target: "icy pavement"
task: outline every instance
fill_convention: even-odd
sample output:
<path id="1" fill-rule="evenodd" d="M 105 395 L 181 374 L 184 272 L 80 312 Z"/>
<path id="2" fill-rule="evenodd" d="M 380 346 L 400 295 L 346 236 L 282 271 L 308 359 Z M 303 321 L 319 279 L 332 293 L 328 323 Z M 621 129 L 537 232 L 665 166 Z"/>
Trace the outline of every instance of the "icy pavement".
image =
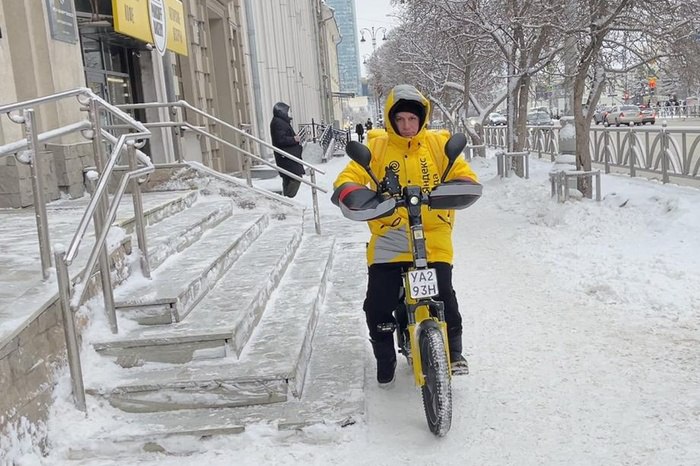
<path id="1" fill-rule="evenodd" d="M 319 425 L 296 432 L 279 432 L 272 426 L 260 425 L 237 435 L 178 441 L 179 456 L 150 453 L 85 461 L 80 464 L 246 465 L 275 464 L 409 464 L 459 465 L 622 464 L 669 465 L 700 464 L 700 208 L 700 191 L 618 176 L 603 176 L 603 202 L 574 201 L 561 206 L 549 198 L 549 162 L 532 161 L 530 180 L 496 178 L 493 157 L 473 162 L 485 185 L 484 198 L 467 211 L 459 212 L 454 237 L 456 253 L 454 280 L 465 323 L 465 345 L 472 375 L 454 379 L 452 431 L 442 440 L 432 436 L 425 425 L 419 392 L 413 386 L 408 368 L 401 362 L 395 385 L 389 391 L 376 388 L 373 364 L 368 344 L 364 354 L 352 355 L 367 360 L 367 416 L 363 422 L 343 428 Z M 49 438 L 59 443 L 64 431 L 80 432 L 62 391 L 49 425 Z M 323 221 L 338 233 L 343 231 L 336 209 L 322 197 Z M 65 457 L 38 458 L 28 451 L 22 464 L 64 464 Z M 347 159 L 335 159 L 326 165 L 328 186 Z M 350 224 L 344 235 L 361 238 L 365 235 Z M 304 186 L 296 199 L 310 203 L 311 195 Z M 363 271 L 348 271 L 362 281 Z"/>

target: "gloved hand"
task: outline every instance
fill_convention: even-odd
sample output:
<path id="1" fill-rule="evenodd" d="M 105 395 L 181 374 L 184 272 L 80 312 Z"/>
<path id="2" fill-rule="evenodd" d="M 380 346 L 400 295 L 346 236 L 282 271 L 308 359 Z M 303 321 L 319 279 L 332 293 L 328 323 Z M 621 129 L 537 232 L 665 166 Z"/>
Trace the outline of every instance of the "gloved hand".
<path id="1" fill-rule="evenodd" d="M 468 207 L 481 197 L 483 189 L 481 184 L 469 178 L 461 178 L 448 181 L 436 186 L 429 194 L 429 207 L 435 209 L 463 209 Z"/>
<path id="2" fill-rule="evenodd" d="M 336 205 L 342 204 L 349 209 L 354 210 L 366 210 L 376 208 L 385 198 L 380 194 L 362 185 L 351 183 L 345 183 L 336 189 L 332 197 L 332 202 Z"/>
<path id="3" fill-rule="evenodd" d="M 344 216 L 353 220 L 360 221 L 367 221 L 389 216 L 393 214 L 396 206 L 396 201 L 392 198 L 385 199 L 382 195 L 364 186 L 353 183 L 345 183 L 337 188 L 333 194 L 332 201 L 335 205 L 339 206 Z"/>

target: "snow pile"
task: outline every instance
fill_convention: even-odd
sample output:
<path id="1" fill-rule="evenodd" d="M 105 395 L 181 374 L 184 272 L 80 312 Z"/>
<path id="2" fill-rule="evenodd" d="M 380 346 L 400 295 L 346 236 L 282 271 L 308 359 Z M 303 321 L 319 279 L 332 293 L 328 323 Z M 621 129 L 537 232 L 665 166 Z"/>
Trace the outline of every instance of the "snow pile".
<path id="1" fill-rule="evenodd" d="M 33 423 L 23 417 L 17 422 L 7 426 L 4 435 L 0 435 L 0 464 L 9 464 L 21 466 L 40 465 L 42 456 L 41 447 L 36 439 L 45 438 L 47 429 L 45 423 Z M 0 425 L 4 424 L 2 417 L 0 417 Z"/>
<path id="2" fill-rule="evenodd" d="M 530 179 L 498 178 L 492 152 L 487 159 L 475 159 L 473 165 L 484 185 L 484 197 L 468 210 L 458 212 L 454 233 L 455 257 L 453 279 L 463 315 L 464 344 L 472 375 L 453 379 L 453 427 L 446 437 L 438 440 L 427 430 L 420 398 L 404 360 L 400 360 L 396 382 L 390 390 L 377 389 L 369 346 L 363 357 L 367 359 L 366 397 L 368 406 L 366 421 L 344 428 L 320 425 L 295 432 L 278 432 L 274 425 L 251 426 L 243 434 L 205 439 L 175 438 L 166 441 L 169 453 L 136 451 L 112 444 L 108 456 L 87 458 L 81 464 L 197 465 L 262 464 L 474 464 L 504 465 L 575 464 L 700 464 L 700 270 L 700 190 L 611 175 L 602 176 L 603 201 L 585 199 L 559 204 L 551 198 L 548 176 L 552 163 L 533 159 Z M 72 407 L 66 393 L 61 392 L 48 428 L 53 451 L 49 464 L 64 464 L 72 435 L 80 435 L 81 418 Z M 89 418 L 106 432 L 118 424 L 115 410 L 101 405 Z M 323 223 L 343 222 L 328 196 L 319 196 Z M 318 182 L 330 189 L 333 179 L 348 160 L 335 158 L 321 167 L 329 173 Z M 311 206 L 311 191 L 303 185 L 295 201 Z M 349 230 L 344 240 L 366 241 L 366 230 Z"/>

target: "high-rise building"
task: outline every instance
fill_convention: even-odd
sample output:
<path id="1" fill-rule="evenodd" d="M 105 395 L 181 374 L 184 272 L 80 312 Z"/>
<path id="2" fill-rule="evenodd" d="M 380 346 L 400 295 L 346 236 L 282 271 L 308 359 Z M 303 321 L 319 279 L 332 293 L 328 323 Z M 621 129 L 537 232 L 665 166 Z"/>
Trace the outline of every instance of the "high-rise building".
<path id="1" fill-rule="evenodd" d="M 357 21 L 354 0 L 325 0 L 325 2 L 335 10 L 335 16 L 342 38 L 337 47 L 339 72 L 340 76 L 340 88 L 341 92 L 352 92 L 358 95 L 361 94 L 359 48 Z"/>

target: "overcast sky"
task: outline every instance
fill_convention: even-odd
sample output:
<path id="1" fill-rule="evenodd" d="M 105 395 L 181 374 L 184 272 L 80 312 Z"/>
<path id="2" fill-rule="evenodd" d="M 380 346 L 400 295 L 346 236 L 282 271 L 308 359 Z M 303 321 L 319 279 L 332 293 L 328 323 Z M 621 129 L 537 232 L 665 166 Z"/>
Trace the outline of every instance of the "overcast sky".
<path id="1" fill-rule="evenodd" d="M 390 3 L 390 0 L 355 0 L 357 23 L 359 29 L 365 28 L 370 29 L 374 27 L 376 31 L 378 28 L 383 27 L 389 31 L 396 22 L 396 19 L 386 15 L 392 14 L 394 10 Z M 364 57 L 370 55 L 372 51 L 371 39 L 369 34 L 365 34 L 366 42 L 360 42 L 360 61 L 364 62 Z M 377 48 L 381 45 L 382 32 L 374 35 L 377 39 Z M 363 65 L 362 70 L 362 76 L 367 75 Z"/>

